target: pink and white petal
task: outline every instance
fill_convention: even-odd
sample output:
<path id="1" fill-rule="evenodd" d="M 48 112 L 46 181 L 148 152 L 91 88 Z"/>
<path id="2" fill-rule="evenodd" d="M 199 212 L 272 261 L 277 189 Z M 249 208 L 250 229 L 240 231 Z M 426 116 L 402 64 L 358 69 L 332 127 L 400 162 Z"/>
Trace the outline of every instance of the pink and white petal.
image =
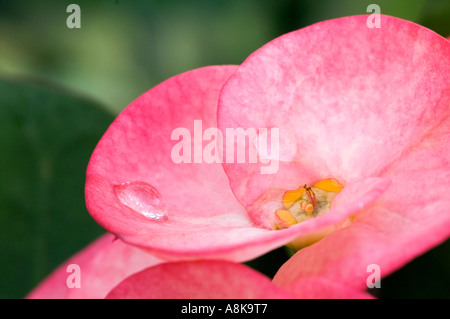
<path id="1" fill-rule="evenodd" d="M 270 279 L 246 266 L 240 264 L 222 261 L 191 261 L 189 262 L 179 262 L 167 263 L 146 269 L 129 277 L 119 284 L 108 294 L 107 298 L 114 299 L 268 299 L 291 298 L 289 294 L 272 284 Z"/>
<path id="2" fill-rule="evenodd" d="M 141 270 L 161 263 L 161 261 L 148 253 L 138 248 L 126 244 L 111 234 L 105 234 L 62 264 L 26 296 L 27 299 L 101 299 L 105 297 L 111 289 L 127 277 Z M 80 288 L 70 286 L 67 283 L 68 279 L 72 285 L 71 275 L 75 275 L 75 271 L 79 271 L 79 278 Z M 78 269 L 67 267 L 71 265 L 77 265 Z"/>
<path id="3" fill-rule="evenodd" d="M 280 139 L 279 170 L 274 174 L 260 174 L 260 168 L 266 165 L 260 162 L 243 164 L 225 163 L 224 166 L 234 193 L 244 206 L 250 207 L 261 198 L 265 197 L 269 188 L 291 189 L 331 176 L 346 184 L 366 177 L 380 175 L 390 164 L 449 113 L 448 100 L 450 85 L 450 46 L 447 40 L 430 30 L 414 23 L 385 15 L 381 16 L 382 27 L 370 29 L 367 25 L 367 15 L 341 18 L 322 22 L 284 35 L 270 42 L 252 54 L 226 82 L 220 96 L 218 115 L 219 128 L 278 128 L 284 138 Z"/>
<path id="4" fill-rule="evenodd" d="M 450 93 L 447 97 L 449 113 L 421 139 L 417 142 L 391 165 L 382 175 L 392 180 L 391 188 L 380 199 L 379 205 L 386 208 L 386 210 L 394 212 L 405 220 L 406 224 L 418 231 L 422 230 L 430 232 L 421 242 L 426 242 L 430 239 L 440 237 L 439 241 L 444 240 L 450 236 L 450 199 L 449 195 L 450 190 Z M 391 232 L 399 236 L 403 229 L 394 230 L 386 224 Z M 415 237 L 414 231 L 405 231 L 402 236 L 410 236 Z"/>
<path id="5" fill-rule="evenodd" d="M 216 128 L 216 105 L 220 88 L 229 75 L 235 70 L 235 66 L 215 66 L 190 71 L 167 80 L 141 96 L 122 112 L 106 132 L 93 153 L 87 171 L 86 194 L 87 207 L 93 218 L 108 230 L 130 243 L 148 248 L 163 255 L 176 255 L 181 251 L 192 255 L 205 250 L 226 249 L 231 243 L 225 239 L 237 228 L 252 228 L 251 224 L 244 208 L 237 202 L 228 186 L 228 181 L 220 163 L 176 163 L 172 157 L 172 149 L 178 142 L 171 139 L 174 130 L 180 128 L 188 130 L 192 135 L 192 155 L 196 152 L 193 146 L 198 138 L 202 141 L 203 129 Z M 156 188 L 162 196 L 167 206 L 168 218 L 162 221 L 157 221 L 147 218 L 126 206 L 119 200 L 114 191 L 114 186 L 133 181 L 145 182 Z M 194 120 L 201 120 L 200 136 L 195 136 Z"/>

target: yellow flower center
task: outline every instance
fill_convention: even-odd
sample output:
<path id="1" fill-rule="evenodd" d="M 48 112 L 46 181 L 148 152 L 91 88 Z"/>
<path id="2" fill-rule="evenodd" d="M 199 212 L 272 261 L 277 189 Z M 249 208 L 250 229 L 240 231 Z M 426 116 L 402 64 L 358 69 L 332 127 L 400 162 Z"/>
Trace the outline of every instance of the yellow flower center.
<path id="1" fill-rule="evenodd" d="M 276 229 L 280 229 L 288 227 L 298 223 L 303 222 L 321 215 L 325 214 L 330 208 L 331 203 L 334 198 L 343 188 L 343 187 L 337 180 L 330 178 L 319 181 L 311 186 L 305 185 L 295 190 L 289 190 L 284 193 L 283 200 L 283 208 L 277 209 L 275 212 Z"/>

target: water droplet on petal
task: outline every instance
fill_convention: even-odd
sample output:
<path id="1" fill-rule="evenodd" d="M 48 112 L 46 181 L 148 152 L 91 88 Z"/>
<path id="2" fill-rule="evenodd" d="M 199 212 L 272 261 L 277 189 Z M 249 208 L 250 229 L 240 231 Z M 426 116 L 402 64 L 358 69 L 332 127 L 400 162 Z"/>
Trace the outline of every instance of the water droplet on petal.
<path id="1" fill-rule="evenodd" d="M 167 218 L 167 208 L 163 201 L 163 198 L 156 188 L 149 184 L 144 182 L 126 182 L 113 187 L 116 195 L 119 199 L 121 203 L 127 206 L 133 210 L 152 220 L 162 220 Z"/>

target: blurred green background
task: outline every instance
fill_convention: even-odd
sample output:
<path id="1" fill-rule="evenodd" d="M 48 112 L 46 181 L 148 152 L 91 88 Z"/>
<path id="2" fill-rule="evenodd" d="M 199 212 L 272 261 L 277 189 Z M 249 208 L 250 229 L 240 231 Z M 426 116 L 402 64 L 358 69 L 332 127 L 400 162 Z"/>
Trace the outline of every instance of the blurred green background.
<path id="1" fill-rule="evenodd" d="M 368 4 L 377 3 L 383 13 L 417 22 L 444 36 L 450 36 L 450 2 L 446 0 L 394 0 L 376 1 L 350 0 L 263 0 L 191 1 L 173 0 L 125 1 L 119 0 L 99 1 L 10 1 L 0 0 L 0 294 L 0 298 L 22 298 L 41 280 L 68 257 L 105 231 L 87 214 L 84 203 L 84 182 L 86 165 L 97 141 L 117 114 L 138 96 L 167 78 L 194 68 L 217 64 L 239 64 L 253 51 L 279 35 L 325 19 L 365 13 Z M 382 281 L 382 288 L 372 292 L 377 296 L 388 298 L 450 298 L 450 245 L 448 241 Z M 271 276 L 287 256 L 282 248 L 247 264 Z M 66 27 L 67 5 L 75 3 L 81 7 L 81 29 L 70 29 Z"/>

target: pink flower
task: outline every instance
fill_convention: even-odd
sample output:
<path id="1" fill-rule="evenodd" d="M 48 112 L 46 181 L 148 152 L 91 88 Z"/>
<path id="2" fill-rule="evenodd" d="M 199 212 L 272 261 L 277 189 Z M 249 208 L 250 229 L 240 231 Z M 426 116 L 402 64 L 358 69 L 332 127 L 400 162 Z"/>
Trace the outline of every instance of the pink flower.
<path id="1" fill-rule="evenodd" d="M 136 247 L 125 244 L 120 240 L 115 239 L 114 235 L 110 234 L 105 234 L 69 259 L 61 265 L 27 295 L 27 299 L 94 299 L 105 298 L 109 291 L 127 277 L 148 267 L 162 263 L 160 260 Z"/>
<path id="2" fill-rule="evenodd" d="M 450 45 L 446 39 L 419 25 L 389 16 L 381 16 L 381 28 L 368 28 L 366 16 L 354 16 L 322 22 L 277 38 L 255 52 L 239 66 L 216 66 L 193 70 L 169 79 L 141 96 L 119 115 L 100 141 L 93 154 L 87 170 L 86 199 L 88 210 L 96 221 L 127 243 L 138 246 L 161 258 L 171 260 L 222 259 L 241 262 L 251 259 L 295 240 L 303 246 L 325 236 L 321 241 L 301 250 L 284 265 L 273 281 L 289 290 L 303 280 L 322 280 L 345 284 L 358 289 L 366 288 L 367 265 L 378 264 L 384 276 L 449 237 L 450 145 Z M 332 177 L 345 187 L 334 197 L 329 212 L 303 222 L 293 220 L 291 226 L 275 230 L 274 225 L 281 218 L 274 212 L 281 207 L 284 192 Z M 225 154 L 215 152 L 215 141 L 221 146 L 216 129 L 224 133 L 229 129 L 257 129 L 261 133 L 263 128 L 279 130 L 279 153 L 274 157 L 253 140 L 248 141 L 248 151 L 257 151 L 259 162 L 224 161 Z M 187 131 L 193 139 L 181 148 L 180 136 L 187 137 Z M 276 169 L 269 174 L 261 174 L 269 161 Z M 306 192 L 313 205 L 314 193 Z M 280 220 L 288 224 L 289 214 Z M 187 158 L 192 159 L 191 163 L 181 162 Z"/>
<path id="3" fill-rule="evenodd" d="M 133 246 L 125 244 L 119 239 L 115 239 L 113 235 L 107 234 L 98 239 L 65 262 L 28 295 L 28 299 L 88 299 L 117 298 L 194 299 L 229 299 L 272 298 L 372 298 L 368 294 L 332 283 L 322 279 L 309 278 L 301 282 L 289 291 L 280 288 L 274 285 L 269 278 L 241 264 L 223 261 L 199 261 L 164 263 L 147 253 Z M 71 266 L 76 266 L 78 270 L 78 285 L 73 285 L 75 281 Z"/>

